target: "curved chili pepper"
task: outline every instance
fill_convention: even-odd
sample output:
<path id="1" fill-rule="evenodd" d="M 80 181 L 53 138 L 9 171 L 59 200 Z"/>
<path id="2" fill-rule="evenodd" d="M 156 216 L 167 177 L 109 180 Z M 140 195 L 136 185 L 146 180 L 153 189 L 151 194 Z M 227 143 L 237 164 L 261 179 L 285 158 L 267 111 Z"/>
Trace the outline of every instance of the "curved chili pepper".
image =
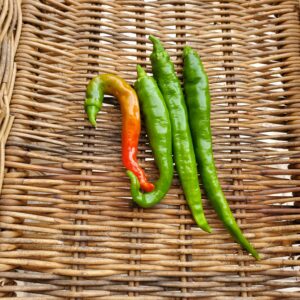
<path id="1" fill-rule="evenodd" d="M 194 218 L 199 227 L 208 232 L 211 231 L 204 214 L 201 197 L 201 193 L 199 185 L 195 155 L 192 142 L 191 133 L 189 128 L 187 111 L 180 82 L 175 73 L 174 66 L 168 54 L 164 49 L 160 41 L 152 35 L 149 38 L 153 44 L 153 51 L 150 56 L 154 77 L 157 81 L 159 87 L 165 100 L 169 113 L 171 122 L 172 130 L 173 147 L 174 153 L 174 158 L 177 170 L 184 192 L 185 196 Z"/>
<path id="2" fill-rule="evenodd" d="M 118 100 L 120 104 L 122 115 L 122 158 L 125 168 L 133 172 L 138 177 L 141 187 L 144 191 L 149 192 L 154 189 L 154 185 L 148 181 L 144 172 L 138 164 L 137 159 L 138 142 L 141 128 L 140 113 L 138 99 L 135 91 L 125 80 L 115 75 L 109 74 L 104 74 L 94 77 L 88 84 L 86 91 L 86 97 L 84 106 L 90 122 L 94 126 L 96 126 L 96 116 L 102 106 L 104 94 L 115 96 Z"/>
<path id="3" fill-rule="evenodd" d="M 137 68 L 138 78 L 135 84 L 135 88 L 141 105 L 142 113 L 143 111 L 148 136 L 155 160 L 155 161 L 160 173 L 160 177 L 155 184 L 155 188 L 152 192 L 143 194 L 139 190 L 139 183 L 135 175 L 130 171 L 126 171 L 131 181 L 131 192 L 133 200 L 140 206 L 145 208 L 154 206 L 156 204 L 165 196 L 171 186 L 173 175 L 172 145 L 171 126 L 169 115 L 164 99 L 154 79 L 154 78 L 148 76 L 142 67 L 138 65 Z"/>
<path id="4" fill-rule="evenodd" d="M 183 71 L 184 79 L 184 87 L 189 116 L 189 121 L 192 134 L 196 157 L 197 159 L 201 177 L 206 192 L 217 214 L 222 221 L 229 232 L 237 242 L 257 259 L 259 259 L 258 253 L 243 234 L 236 221 L 233 215 L 223 192 L 218 178 L 213 156 L 211 131 L 210 122 L 210 97 L 208 77 L 205 72 L 203 65 L 197 52 L 189 47 L 185 47 L 183 52 L 184 62 L 184 67 Z"/>

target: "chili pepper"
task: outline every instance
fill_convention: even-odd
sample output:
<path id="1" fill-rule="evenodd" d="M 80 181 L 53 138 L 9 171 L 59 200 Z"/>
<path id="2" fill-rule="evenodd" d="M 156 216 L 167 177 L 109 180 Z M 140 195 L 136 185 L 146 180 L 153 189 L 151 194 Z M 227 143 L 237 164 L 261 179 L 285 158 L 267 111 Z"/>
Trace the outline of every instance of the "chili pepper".
<path id="1" fill-rule="evenodd" d="M 123 79 L 115 75 L 109 74 L 102 74 L 93 78 L 89 83 L 86 90 L 86 97 L 84 106 L 90 122 L 94 126 L 96 126 L 96 115 L 100 110 L 102 105 L 104 94 L 114 95 L 118 100 L 120 104 L 122 115 L 122 157 L 123 163 L 126 169 L 130 170 L 138 177 L 141 187 L 144 191 L 149 192 L 154 189 L 154 185 L 148 181 L 144 172 L 138 164 L 137 160 L 138 142 L 141 128 L 140 113 L 138 99 L 135 90 Z"/>
<path id="2" fill-rule="evenodd" d="M 194 218 L 199 227 L 208 232 L 212 232 L 205 217 L 203 210 L 198 178 L 196 162 L 192 141 L 191 134 L 188 123 L 188 115 L 180 82 L 176 75 L 172 61 L 159 40 L 153 36 L 148 37 L 153 44 L 153 51 L 150 57 L 154 76 L 165 100 L 169 113 L 171 122 L 173 146 L 174 158 L 176 167 L 183 189 L 185 196 Z"/>
<path id="3" fill-rule="evenodd" d="M 258 253 L 243 234 L 236 221 L 233 215 L 223 192 L 218 178 L 213 156 L 211 131 L 210 122 L 210 95 L 208 78 L 199 55 L 190 47 L 186 46 L 183 53 L 184 61 L 184 70 L 183 68 L 185 97 L 189 114 L 189 121 L 197 160 L 200 171 L 200 175 L 206 192 L 217 214 L 224 224 L 227 229 L 236 241 L 257 259 L 259 259 Z"/>
<path id="4" fill-rule="evenodd" d="M 153 77 L 149 77 L 141 66 L 137 65 L 138 78 L 135 84 L 135 89 L 138 95 L 145 121 L 147 133 L 156 163 L 160 173 L 160 177 L 155 184 L 155 188 L 152 192 L 144 194 L 139 191 L 139 183 L 135 175 L 130 171 L 126 171 L 131 181 L 131 192 L 133 200 L 140 206 L 145 208 L 154 206 L 156 204 L 165 196 L 171 186 L 173 175 L 172 143 L 171 126 L 169 115 L 164 99 Z"/>

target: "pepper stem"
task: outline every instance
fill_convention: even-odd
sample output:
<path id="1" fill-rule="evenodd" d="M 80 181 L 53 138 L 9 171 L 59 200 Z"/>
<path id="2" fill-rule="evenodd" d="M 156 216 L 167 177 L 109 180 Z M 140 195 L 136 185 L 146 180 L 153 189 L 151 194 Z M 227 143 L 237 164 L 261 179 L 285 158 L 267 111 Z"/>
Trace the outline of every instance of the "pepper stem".
<path id="1" fill-rule="evenodd" d="M 128 170 L 127 170 L 126 174 L 127 174 L 131 182 L 131 193 L 133 197 L 133 199 L 138 197 L 140 193 L 140 184 L 138 179 L 134 174 L 134 173 Z"/>
<path id="2" fill-rule="evenodd" d="M 137 65 L 137 72 L 138 78 L 141 78 L 147 76 L 146 72 L 145 71 L 141 66 L 142 65 Z"/>
<path id="3" fill-rule="evenodd" d="M 162 44 L 159 39 L 155 37 L 152 34 L 151 36 L 150 34 L 149 39 L 152 43 L 153 44 L 153 48 L 154 52 L 160 52 L 164 51 L 164 48 Z"/>

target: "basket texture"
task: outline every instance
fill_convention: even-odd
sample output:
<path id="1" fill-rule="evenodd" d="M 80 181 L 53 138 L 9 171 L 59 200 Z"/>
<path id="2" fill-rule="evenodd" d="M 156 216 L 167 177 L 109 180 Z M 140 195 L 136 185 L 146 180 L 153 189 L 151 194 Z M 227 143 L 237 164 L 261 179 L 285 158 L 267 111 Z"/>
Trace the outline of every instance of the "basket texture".
<path id="1" fill-rule="evenodd" d="M 182 299 L 299 299 L 300 253 L 300 49 L 299 0 L 235 0 L 231 1 L 127 0 L 22 0 L 0 0 L 0 114 L 1 168 L 0 179 L 2 186 L 0 202 L 0 296 L 4 299 Z M 151 71 L 149 56 L 152 48 L 147 38 L 150 33 L 160 37 L 171 54 L 179 75 L 182 67 L 181 55 L 183 45 L 188 44 L 199 51 L 209 76 L 212 96 L 212 122 L 214 150 L 222 186 L 241 227 L 262 255 L 262 260 L 257 262 L 239 248 L 221 224 L 204 195 L 204 204 L 208 220 L 214 231 L 209 235 L 196 227 L 188 209 L 177 176 L 167 197 L 153 209 L 141 209 L 131 204 L 129 185 L 121 160 L 121 113 L 116 99 L 106 97 L 96 130 L 89 126 L 83 110 L 84 93 L 87 82 L 96 74 L 106 72 L 119 74 L 133 84 L 136 77 L 135 68 L 138 62 Z M 139 160 L 153 181 L 158 175 L 144 130 L 140 142 Z"/>
<path id="2" fill-rule="evenodd" d="M 10 105 L 16 74 L 16 63 L 14 62 L 14 58 L 20 36 L 22 23 L 21 12 L 21 7 L 19 2 L 14 0 L 2 0 L 0 3 L 0 196 L 4 176 L 5 158 L 5 143 L 13 123 L 14 118 L 10 113 Z M 0 239 L 12 237 L 16 236 L 16 230 L 3 230 L 1 227 L 0 234 Z M 0 243 L 0 252 L 5 251 L 12 251 L 16 249 L 17 245 Z M 0 286 L 7 285 L 12 286 L 16 283 L 12 279 L 0 277 Z M 13 223 L 18 220 L 12 217 L 7 217 L 0 212 L 0 222 L 6 222 Z M 10 292 L 6 293 L 0 292 L 0 297 L 14 295 Z M 9 268 L 0 266 L 1 271 L 6 270 L 15 269 L 14 265 Z"/>

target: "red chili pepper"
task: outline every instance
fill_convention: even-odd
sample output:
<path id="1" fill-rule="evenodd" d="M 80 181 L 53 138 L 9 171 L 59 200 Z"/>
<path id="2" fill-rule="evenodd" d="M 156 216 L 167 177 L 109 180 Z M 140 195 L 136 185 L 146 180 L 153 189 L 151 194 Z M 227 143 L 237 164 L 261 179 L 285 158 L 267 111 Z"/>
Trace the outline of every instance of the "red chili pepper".
<path id="1" fill-rule="evenodd" d="M 148 182 L 145 174 L 143 170 L 139 165 L 137 161 L 138 144 L 141 127 L 140 112 L 138 98 L 134 89 L 123 79 L 115 75 L 109 74 L 103 74 L 93 78 L 89 83 L 86 90 L 85 110 L 88 116 L 90 123 L 94 126 L 96 126 L 96 115 L 100 110 L 102 105 L 104 94 L 108 94 L 116 97 L 120 104 L 122 115 L 122 159 L 124 166 L 138 177 L 141 187 L 144 191 L 149 192 L 153 190 L 154 186 L 152 183 Z"/>

